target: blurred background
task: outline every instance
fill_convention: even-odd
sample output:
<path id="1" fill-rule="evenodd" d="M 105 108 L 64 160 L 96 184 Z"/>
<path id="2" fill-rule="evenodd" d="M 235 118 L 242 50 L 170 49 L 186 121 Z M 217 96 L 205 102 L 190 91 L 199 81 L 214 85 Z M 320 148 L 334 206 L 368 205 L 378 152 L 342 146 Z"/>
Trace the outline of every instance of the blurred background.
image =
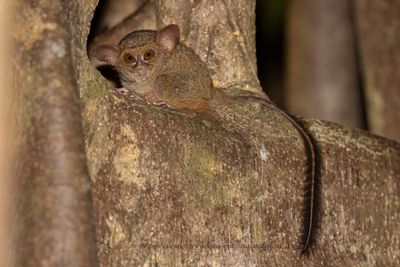
<path id="1" fill-rule="evenodd" d="M 394 0 L 256 0 L 256 35 L 258 72 L 261 85 L 269 97 L 280 106 L 291 113 L 305 118 L 326 120 L 352 127 L 357 127 L 400 142 L 400 0 Z M 91 33 L 89 39 L 121 22 L 144 4 L 147 0 L 100 0 L 93 20 Z"/>
<path id="2" fill-rule="evenodd" d="M 256 11 L 257 35 L 257 51 L 259 78 L 263 88 L 271 99 L 292 113 L 303 117 L 327 120 L 353 127 L 365 129 L 377 134 L 399 141 L 400 133 L 400 1 L 384 0 L 377 1 L 369 0 L 362 1 L 352 0 L 270 0 L 266 1 L 258 0 Z"/>
<path id="3" fill-rule="evenodd" d="M 290 112 L 309 118 L 315 118 L 327 120 L 350 126 L 367 129 L 367 123 L 361 84 L 361 78 L 357 64 L 357 54 L 354 33 L 355 22 L 351 9 L 350 1 L 346 0 L 293 1 L 283 0 L 272 0 L 266 1 L 258 0 L 257 5 L 257 14 L 256 18 L 257 30 L 257 53 L 260 81 L 270 98 Z"/>

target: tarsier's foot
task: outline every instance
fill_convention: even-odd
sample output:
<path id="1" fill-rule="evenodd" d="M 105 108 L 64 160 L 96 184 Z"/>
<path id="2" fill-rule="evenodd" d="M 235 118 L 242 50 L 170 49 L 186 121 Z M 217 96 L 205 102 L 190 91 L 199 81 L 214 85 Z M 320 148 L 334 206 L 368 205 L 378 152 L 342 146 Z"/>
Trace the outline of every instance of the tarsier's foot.
<path id="1" fill-rule="evenodd" d="M 157 106 L 163 106 L 168 107 L 168 106 L 165 102 L 161 100 L 156 100 L 158 101 L 151 101 L 151 104 Z"/>
<path id="2" fill-rule="evenodd" d="M 135 99 L 143 101 L 145 101 L 145 99 L 144 98 L 129 90 L 124 87 L 120 87 L 122 88 L 116 88 L 116 91 L 122 95 L 128 98 L 129 99 Z"/>
<path id="3" fill-rule="evenodd" d="M 146 99 L 146 98 L 139 95 L 134 92 L 129 90 L 124 87 L 120 87 L 122 88 L 115 88 L 115 89 L 118 93 L 131 100 L 135 99 L 138 100 L 143 101 L 150 104 L 157 106 L 170 107 L 170 106 L 163 101 L 161 100 L 156 100 Z"/>
<path id="4" fill-rule="evenodd" d="M 116 91 L 121 94 L 125 96 L 127 96 L 129 94 L 129 90 L 124 87 L 120 88 L 115 88 Z"/>

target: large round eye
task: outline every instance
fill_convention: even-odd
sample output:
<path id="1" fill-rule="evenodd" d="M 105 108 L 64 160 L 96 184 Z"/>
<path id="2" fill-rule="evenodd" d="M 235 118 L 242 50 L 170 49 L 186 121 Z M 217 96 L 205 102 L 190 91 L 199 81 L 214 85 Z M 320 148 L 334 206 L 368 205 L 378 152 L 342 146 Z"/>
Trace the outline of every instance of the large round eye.
<path id="1" fill-rule="evenodd" d="M 123 58 L 124 62 L 129 64 L 136 63 L 136 59 L 133 55 L 129 53 L 125 53 L 123 56 Z"/>
<path id="2" fill-rule="evenodd" d="M 155 54 L 154 50 L 150 49 L 145 52 L 143 57 L 145 61 L 147 61 L 153 58 Z"/>

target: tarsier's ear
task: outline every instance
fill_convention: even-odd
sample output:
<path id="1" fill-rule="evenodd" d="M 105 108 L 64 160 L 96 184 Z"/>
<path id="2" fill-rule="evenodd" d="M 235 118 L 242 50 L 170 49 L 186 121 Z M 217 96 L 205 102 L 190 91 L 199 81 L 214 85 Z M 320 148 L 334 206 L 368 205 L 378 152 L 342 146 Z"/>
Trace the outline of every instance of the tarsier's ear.
<path id="1" fill-rule="evenodd" d="M 179 40 L 180 34 L 180 30 L 178 25 L 174 24 L 171 24 L 167 26 L 158 31 L 156 38 L 156 43 L 167 53 L 171 53 L 175 48 Z"/>
<path id="2" fill-rule="evenodd" d="M 111 65 L 115 66 L 117 62 L 118 56 L 120 52 L 120 48 L 116 46 L 108 45 L 100 45 L 92 50 L 91 53 L 91 57 L 94 57 L 100 61 L 104 62 Z"/>

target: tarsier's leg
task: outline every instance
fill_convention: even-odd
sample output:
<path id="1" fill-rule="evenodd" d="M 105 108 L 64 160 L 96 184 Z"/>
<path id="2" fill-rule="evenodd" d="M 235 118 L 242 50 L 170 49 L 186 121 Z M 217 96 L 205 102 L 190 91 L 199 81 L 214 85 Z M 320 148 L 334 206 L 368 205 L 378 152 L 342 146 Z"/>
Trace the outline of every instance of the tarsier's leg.
<path id="1" fill-rule="evenodd" d="M 175 100 L 193 98 L 205 98 L 205 93 L 197 82 L 196 83 L 197 78 L 190 73 L 169 73 L 160 75 L 156 78 L 155 85 L 155 94 L 159 99 Z"/>
<path id="2" fill-rule="evenodd" d="M 154 92 L 154 97 L 158 100 L 162 100 L 163 104 L 172 109 L 194 109 L 198 110 L 203 109 L 208 105 L 208 101 L 212 95 L 210 86 L 202 86 L 198 81 L 196 74 L 188 72 L 179 73 L 175 72 L 160 75 L 156 78 Z"/>

